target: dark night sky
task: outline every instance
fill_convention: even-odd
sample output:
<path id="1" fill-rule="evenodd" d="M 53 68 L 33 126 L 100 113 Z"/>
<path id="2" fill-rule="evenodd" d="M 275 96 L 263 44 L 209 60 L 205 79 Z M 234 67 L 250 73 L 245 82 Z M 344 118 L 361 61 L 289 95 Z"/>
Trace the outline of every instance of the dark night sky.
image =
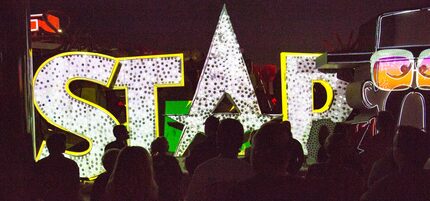
<path id="1" fill-rule="evenodd" d="M 334 33 L 338 33 L 345 41 L 353 30 L 357 35 L 359 26 L 374 18 L 382 12 L 430 6 L 430 2 L 423 0 L 393 0 L 389 1 L 379 0 L 363 0 L 351 1 L 329 0 L 254 0 L 232 0 L 228 1 L 214 0 L 203 1 L 199 0 L 129 0 L 119 1 L 105 0 L 107 1 L 97 0 L 86 1 L 82 0 L 66 1 L 39 0 L 31 2 L 32 13 L 48 10 L 58 10 L 67 13 L 71 18 L 71 28 L 76 29 L 76 27 L 89 32 L 99 40 L 114 42 L 125 48 L 146 48 L 174 52 L 185 49 L 198 49 L 206 53 L 209 47 L 223 3 L 225 2 L 240 44 L 245 50 L 246 56 L 259 63 L 279 63 L 279 52 L 284 51 L 298 51 L 305 52 L 324 51 L 323 39 L 335 43 Z"/>

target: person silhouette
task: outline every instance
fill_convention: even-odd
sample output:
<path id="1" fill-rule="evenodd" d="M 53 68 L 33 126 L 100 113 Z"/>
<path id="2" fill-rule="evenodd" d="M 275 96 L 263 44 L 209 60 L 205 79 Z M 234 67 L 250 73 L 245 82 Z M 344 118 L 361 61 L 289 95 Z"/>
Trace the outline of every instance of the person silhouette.
<path id="1" fill-rule="evenodd" d="M 430 140 L 429 135 L 417 128 L 409 126 L 400 126 L 394 138 L 393 149 L 393 155 L 395 163 L 397 164 L 398 170 L 376 182 L 373 185 L 369 187 L 368 191 L 362 195 L 361 200 L 366 201 L 378 200 L 382 201 L 387 200 L 410 200 L 414 201 L 423 200 L 430 200 L 430 175 L 423 168 L 430 154 L 429 150 Z"/>
<path id="2" fill-rule="evenodd" d="M 105 199 L 103 197 L 105 192 L 106 186 L 109 180 L 109 178 L 112 172 L 118 155 L 120 151 L 120 149 L 112 148 L 105 152 L 102 158 L 102 162 L 104 169 L 105 167 L 106 172 L 100 174 L 94 182 L 91 194 L 91 201 L 101 201 Z"/>
<path id="3" fill-rule="evenodd" d="M 285 135 L 288 137 L 289 141 L 289 146 L 293 147 L 292 148 L 291 151 L 291 156 L 287 170 L 289 174 L 296 175 L 300 170 L 304 162 L 304 154 L 303 149 L 301 144 L 298 140 L 293 137 L 293 134 L 291 130 L 291 123 L 288 121 L 284 121 L 279 117 L 272 120 L 271 121 L 271 122 L 280 124 Z"/>
<path id="4" fill-rule="evenodd" d="M 155 180 L 158 185 L 159 189 L 159 201 L 177 201 L 182 199 L 181 192 L 182 172 L 180 167 L 176 158 L 168 154 L 169 145 L 167 139 L 164 137 L 159 137 L 151 143 L 151 153 L 153 161 L 154 176 Z"/>
<path id="5" fill-rule="evenodd" d="M 127 200 L 136 201 L 154 201 L 158 200 L 158 187 L 154 179 L 154 176 L 151 158 L 149 153 L 144 147 L 132 146 L 130 147 L 124 147 L 120 152 L 106 188 L 105 198 L 109 201 L 123 201 Z"/>
<path id="6" fill-rule="evenodd" d="M 80 183 L 79 178 L 79 168 L 76 162 L 63 156 L 66 149 L 66 138 L 64 134 L 54 133 L 47 139 L 46 144 L 49 152 L 49 156 L 38 161 L 35 166 L 36 184 L 36 192 L 38 192 L 35 199 L 41 199 L 45 201 L 74 201 L 78 200 L 79 194 L 79 187 Z"/>
<path id="7" fill-rule="evenodd" d="M 326 125 L 322 125 L 319 130 L 318 135 L 318 139 L 320 147 L 318 150 L 317 157 L 317 162 L 320 163 L 326 162 L 328 159 L 328 157 L 326 151 L 324 147 L 324 145 L 326 138 L 330 135 L 330 131 L 328 127 Z"/>
<path id="8" fill-rule="evenodd" d="M 105 147 L 105 152 L 110 149 L 114 148 L 121 149 L 127 146 L 127 139 L 129 139 L 129 137 L 127 129 L 124 125 L 115 125 L 113 129 L 113 133 L 116 139 L 115 141 L 108 143 Z"/>
<path id="9" fill-rule="evenodd" d="M 192 177 L 190 182 L 186 199 L 188 201 L 224 200 L 222 198 L 226 191 L 227 186 L 241 180 L 252 176 L 253 172 L 250 165 L 246 161 L 238 159 L 238 154 L 244 139 L 244 130 L 242 125 L 238 120 L 232 119 L 225 119 L 220 122 L 218 129 L 216 140 L 216 146 L 220 154 L 218 156 L 208 160 L 197 167 Z"/>
<path id="10" fill-rule="evenodd" d="M 306 200 L 308 195 L 306 189 L 306 185 L 304 179 L 291 175 L 287 172 L 287 168 L 292 157 L 293 153 L 292 147 L 290 146 L 290 140 L 289 136 L 285 134 L 285 127 L 278 122 L 268 122 L 261 127 L 253 137 L 251 160 L 252 167 L 256 175 L 239 182 L 231 188 L 225 200 L 238 201 L 255 201 L 278 200 L 288 201 L 289 200 Z"/>
<path id="11" fill-rule="evenodd" d="M 345 159 L 349 157 L 349 144 L 347 138 L 348 137 L 343 128 L 344 125 L 338 125 L 334 133 L 328 136 L 324 144 L 324 149 L 326 152 L 328 158 L 325 162 L 314 164 L 309 167 L 306 177 L 310 187 L 318 196 L 315 200 L 358 200 L 362 192 L 364 184 L 360 176 L 355 169 L 349 167 L 350 163 L 345 163 Z"/>
<path id="12" fill-rule="evenodd" d="M 289 121 L 282 121 L 280 123 L 283 128 L 284 132 L 287 136 L 289 139 L 289 146 L 293 147 L 292 148 L 291 151 L 291 156 L 288 167 L 287 168 L 288 173 L 292 175 L 296 175 L 300 170 L 304 162 L 304 154 L 303 149 L 301 144 L 298 140 L 293 137 L 293 134 L 291 130 L 291 125 Z"/>
<path id="13" fill-rule="evenodd" d="M 373 136 L 371 136 L 367 146 L 364 148 L 364 152 L 360 154 L 364 170 L 364 174 L 366 178 L 370 178 L 370 174 L 372 169 L 375 162 L 382 158 L 387 159 L 391 158 L 385 156 L 389 155 L 393 155 L 391 149 L 393 145 L 393 140 L 395 133 L 396 125 L 393 117 L 390 112 L 386 111 L 380 111 L 376 117 L 376 125 L 377 133 Z M 379 163 L 374 172 L 382 175 L 371 175 L 377 178 L 372 178 L 373 180 L 381 178 L 385 176 L 391 172 L 396 170 L 388 166 L 384 167 L 380 167 L 385 169 L 379 172 L 378 167 L 381 162 L 380 160 Z M 390 168 L 386 170 L 385 168 Z"/>
<path id="14" fill-rule="evenodd" d="M 190 176 L 192 176 L 197 166 L 206 161 L 218 155 L 219 154 L 216 147 L 216 135 L 219 123 L 219 119 L 213 116 L 209 116 L 205 122 L 205 132 L 206 138 L 200 143 L 194 146 L 190 151 L 190 155 L 186 158 L 185 162 L 185 166 Z"/>
<path id="15" fill-rule="evenodd" d="M 376 121 L 377 134 L 372 139 L 372 146 L 366 151 L 368 152 L 367 157 L 365 156 L 364 160 L 367 160 L 367 164 L 366 168 L 368 168 L 366 172 L 369 172 L 368 181 L 368 187 L 372 186 L 375 182 L 390 174 L 391 174 L 397 171 L 397 166 L 394 161 L 392 148 L 393 146 L 393 141 L 396 131 L 395 132 L 396 125 L 393 116 L 387 111 L 382 111 L 377 114 Z"/>

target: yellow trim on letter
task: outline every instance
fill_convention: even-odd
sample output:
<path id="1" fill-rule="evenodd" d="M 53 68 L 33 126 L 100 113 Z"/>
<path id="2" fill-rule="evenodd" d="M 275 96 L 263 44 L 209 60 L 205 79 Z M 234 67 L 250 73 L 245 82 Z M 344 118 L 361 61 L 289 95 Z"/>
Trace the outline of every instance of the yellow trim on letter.
<path id="1" fill-rule="evenodd" d="M 287 121 L 288 119 L 288 107 L 287 88 L 286 78 L 287 68 L 286 70 L 287 64 L 287 57 L 290 56 L 294 56 L 313 57 L 318 57 L 324 54 L 320 53 L 307 53 L 287 52 L 281 52 L 280 54 L 281 80 L 282 109 L 283 121 Z"/>
<path id="2" fill-rule="evenodd" d="M 34 90 L 35 82 L 38 74 L 43 68 L 45 65 L 54 59 L 60 57 L 72 55 L 83 55 L 98 56 L 110 59 L 115 61 L 113 69 L 109 79 L 106 84 L 96 80 L 85 78 L 72 78 L 66 81 L 65 88 L 67 93 L 72 97 L 80 101 L 99 109 L 103 112 L 111 117 L 115 122 L 118 126 L 120 124 L 118 120 L 108 111 L 104 108 L 98 105 L 77 96 L 72 93 L 69 88 L 69 84 L 74 81 L 78 80 L 82 80 L 96 83 L 111 89 L 118 90 L 125 90 L 126 121 L 127 122 L 123 124 L 128 127 L 129 118 L 128 105 L 128 91 L 127 87 L 116 87 L 112 86 L 115 80 L 116 76 L 119 72 L 119 65 L 120 61 L 134 59 L 156 58 L 175 57 L 179 57 L 181 64 L 181 79 L 179 84 L 155 84 L 154 87 L 155 116 L 155 134 L 157 138 L 159 135 L 159 128 L 158 121 L 159 123 L 158 106 L 158 95 L 157 91 L 159 87 L 180 87 L 184 86 L 184 62 L 182 53 L 174 54 L 155 55 L 145 56 L 125 57 L 117 58 L 102 54 L 98 53 L 86 52 L 66 52 L 54 56 L 48 59 L 40 65 L 33 77 L 33 92 Z M 33 95 L 33 102 L 36 109 L 39 113 L 47 122 L 60 129 L 66 131 L 83 138 L 88 141 L 90 145 L 88 149 L 82 152 L 66 151 L 66 154 L 77 156 L 81 156 L 87 154 L 91 150 L 92 146 L 92 141 L 88 138 L 81 134 L 76 134 L 70 131 L 55 123 L 44 114 L 37 103 Z M 39 160 L 41 152 L 46 144 L 44 139 L 38 151 L 35 155 L 35 161 Z"/>
<path id="3" fill-rule="evenodd" d="M 88 141 L 89 145 L 88 149 L 82 152 L 65 151 L 65 153 L 70 155 L 77 156 L 81 156 L 86 154 L 91 151 L 92 145 L 92 140 L 85 136 L 81 134 L 77 134 L 55 123 L 44 114 L 41 110 L 35 99 L 35 96 L 33 96 L 33 102 L 36 109 L 39 113 L 47 122 L 56 127 L 62 130 L 78 136 Z M 75 95 L 70 91 L 69 86 L 70 83 L 75 80 L 83 80 L 96 83 L 106 87 L 108 86 L 99 81 L 86 78 L 72 78 L 67 80 L 65 86 L 66 92 L 72 97 L 76 99 L 99 109 L 110 116 L 114 120 L 117 125 L 119 122 L 112 114 L 102 107 L 98 105 L 86 100 L 79 97 Z M 83 55 L 98 56 L 114 60 L 116 60 L 116 58 L 106 55 L 97 53 L 87 52 L 66 52 L 54 56 L 48 59 L 40 65 L 33 77 L 33 92 L 34 90 L 35 82 L 38 75 L 45 65 L 56 58 L 65 56 L 78 55 Z M 44 139 L 36 155 L 35 161 L 39 161 L 41 153 L 46 144 Z M 118 62 L 116 61 L 114 65 L 113 72 L 115 72 Z M 112 81 L 110 80 L 107 82 L 109 83 Z"/>
<path id="4" fill-rule="evenodd" d="M 155 132 L 156 138 L 160 136 L 159 133 L 159 125 L 158 104 L 158 88 L 175 87 L 183 87 L 184 85 L 184 62 L 183 55 L 182 53 L 178 53 L 176 54 L 170 54 L 158 55 L 140 56 L 126 57 L 118 58 L 118 61 L 136 59 L 142 59 L 146 58 L 150 59 L 151 58 L 159 58 L 174 57 L 178 57 L 180 58 L 181 66 L 181 78 L 180 83 L 176 84 L 155 84 L 154 87 L 154 97 L 155 107 L 154 105 L 155 111 Z M 127 123 L 128 121 L 128 98 L 126 98 L 126 103 Z M 126 95 L 127 93 L 127 88 L 126 90 Z"/>
<path id="5" fill-rule="evenodd" d="M 312 80 L 312 112 L 315 113 L 322 113 L 328 110 L 330 107 L 332 103 L 333 99 L 333 89 L 332 87 L 327 81 L 323 80 Z M 327 99 L 323 107 L 319 108 L 320 109 L 315 109 L 314 104 L 314 92 L 313 94 L 314 85 L 315 83 L 319 83 L 325 88 L 327 95 Z"/>

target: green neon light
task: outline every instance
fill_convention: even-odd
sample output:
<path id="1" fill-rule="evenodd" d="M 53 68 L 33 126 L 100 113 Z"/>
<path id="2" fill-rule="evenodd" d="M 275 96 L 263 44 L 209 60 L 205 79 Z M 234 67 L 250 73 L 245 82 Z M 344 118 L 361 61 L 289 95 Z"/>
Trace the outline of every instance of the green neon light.
<path id="1" fill-rule="evenodd" d="M 173 123 L 176 122 L 176 121 L 168 117 L 167 114 L 172 114 L 179 115 L 188 114 L 190 110 L 191 105 L 191 101 L 187 100 L 182 100 L 178 101 L 167 101 L 165 102 L 165 106 L 164 125 L 164 136 L 167 140 L 169 144 L 169 152 L 175 152 L 179 144 L 180 136 L 181 138 L 182 131 L 169 125 L 169 123 Z"/>

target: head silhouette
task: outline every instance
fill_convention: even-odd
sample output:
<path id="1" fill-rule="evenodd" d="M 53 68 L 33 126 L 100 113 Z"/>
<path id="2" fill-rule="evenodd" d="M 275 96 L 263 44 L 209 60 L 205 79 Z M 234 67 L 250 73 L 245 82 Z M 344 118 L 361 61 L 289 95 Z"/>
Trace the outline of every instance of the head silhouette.
<path id="1" fill-rule="evenodd" d="M 128 139 L 129 137 L 127 129 L 124 125 L 116 125 L 115 127 L 114 125 L 113 131 L 115 138 L 120 141 L 124 141 Z"/>
<path id="2" fill-rule="evenodd" d="M 336 123 L 334 128 L 333 133 L 342 134 L 346 135 L 348 131 L 348 127 L 349 125 L 345 123 Z"/>
<path id="3" fill-rule="evenodd" d="M 388 130 L 390 131 L 394 131 L 395 126 L 395 122 L 394 118 L 390 112 L 386 111 L 381 111 L 377 114 L 376 119 L 377 119 L 376 126 L 379 131 L 384 131 Z"/>
<path id="4" fill-rule="evenodd" d="M 289 146 L 290 139 L 283 131 L 284 127 L 280 124 L 276 122 L 270 122 L 265 124 L 258 130 L 253 139 L 251 159 L 251 163 L 254 169 L 257 173 L 278 174 L 285 174 L 288 166 L 288 162 L 291 157 L 291 146 Z"/>
<path id="5" fill-rule="evenodd" d="M 64 134 L 57 133 L 53 133 L 47 140 L 46 143 L 49 153 L 52 154 L 56 155 L 64 153 L 66 149 L 66 138 Z"/>
<path id="6" fill-rule="evenodd" d="M 243 142 L 244 136 L 244 130 L 242 125 L 238 120 L 232 119 L 225 119 L 220 122 L 218 129 L 216 144 L 218 149 L 222 156 L 223 155 L 233 155 L 231 154 L 237 155 Z"/>
<path id="7" fill-rule="evenodd" d="M 151 144 L 151 155 L 153 156 L 157 154 L 164 154 L 168 152 L 169 147 L 167 139 L 164 137 L 163 136 L 156 138 Z"/>
<path id="8" fill-rule="evenodd" d="M 289 121 L 285 121 L 281 118 L 283 117 L 278 117 L 276 118 L 271 120 L 270 123 L 277 123 L 281 125 L 284 132 L 288 137 L 293 138 L 292 132 L 291 129 L 291 123 Z"/>
<path id="9" fill-rule="evenodd" d="M 415 168 L 422 169 L 425 163 L 429 157 L 429 150 L 430 142 L 428 134 L 424 132 L 419 129 L 409 126 L 400 126 L 397 131 L 396 137 L 395 135 L 394 139 L 393 154 L 396 162 L 400 169 L 406 166 Z"/>
<path id="10" fill-rule="evenodd" d="M 291 125 L 289 121 L 284 121 L 280 122 L 280 123 L 283 129 L 285 135 L 287 135 L 287 137 L 292 138 L 293 138 L 293 135 L 291 129 Z"/>
<path id="11" fill-rule="evenodd" d="M 330 135 L 330 131 L 328 127 L 325 125 L 323 125 L 319 128 L 318 135 L 319 144 L 323 146 L 327 137 Z"/>
<path id="12" fill-rule="evenodd" d="M 131 147 L 126 147 L 121 150 L 119 154 L 113 171 L 110 177 L 107 190 L 110 195 L 115 199 L 112 200 L 154 200 L 157 196 L 157 186 L 154 180 L 151 158 L 147 150 L 142 147 L 133 146 Z"/>
<path id="13" fill-rule="evenodd" d="M 103 166 L 107 172 L 112 172 L 113 169 L 118 155 L 120 151 L 120 149 L 114 148 L 107 150 L 104 154 L 102 158 L 102 162 Z"/>
<path id="14" fill-rule="evenodd" d="M 206 120 L 204 124 L 205 124 L 205 134 L 206 136 L 211 138 L 215 137 L 218 127 L 220 122 L 219 119 L 213 116 L 209 116 Z"/>
<path id="15" fill-rule="evenodd" d="M 334 132 L 333 134 L 329 135 L 326 139 L 325 144 L 324 142 L 324 147 L 329 158 L 334 159 L 342 159 L 343 153 L 344 155 L 348 147 L 348 143 L 346 139 L 346 134 L 342 132 Z"/>

